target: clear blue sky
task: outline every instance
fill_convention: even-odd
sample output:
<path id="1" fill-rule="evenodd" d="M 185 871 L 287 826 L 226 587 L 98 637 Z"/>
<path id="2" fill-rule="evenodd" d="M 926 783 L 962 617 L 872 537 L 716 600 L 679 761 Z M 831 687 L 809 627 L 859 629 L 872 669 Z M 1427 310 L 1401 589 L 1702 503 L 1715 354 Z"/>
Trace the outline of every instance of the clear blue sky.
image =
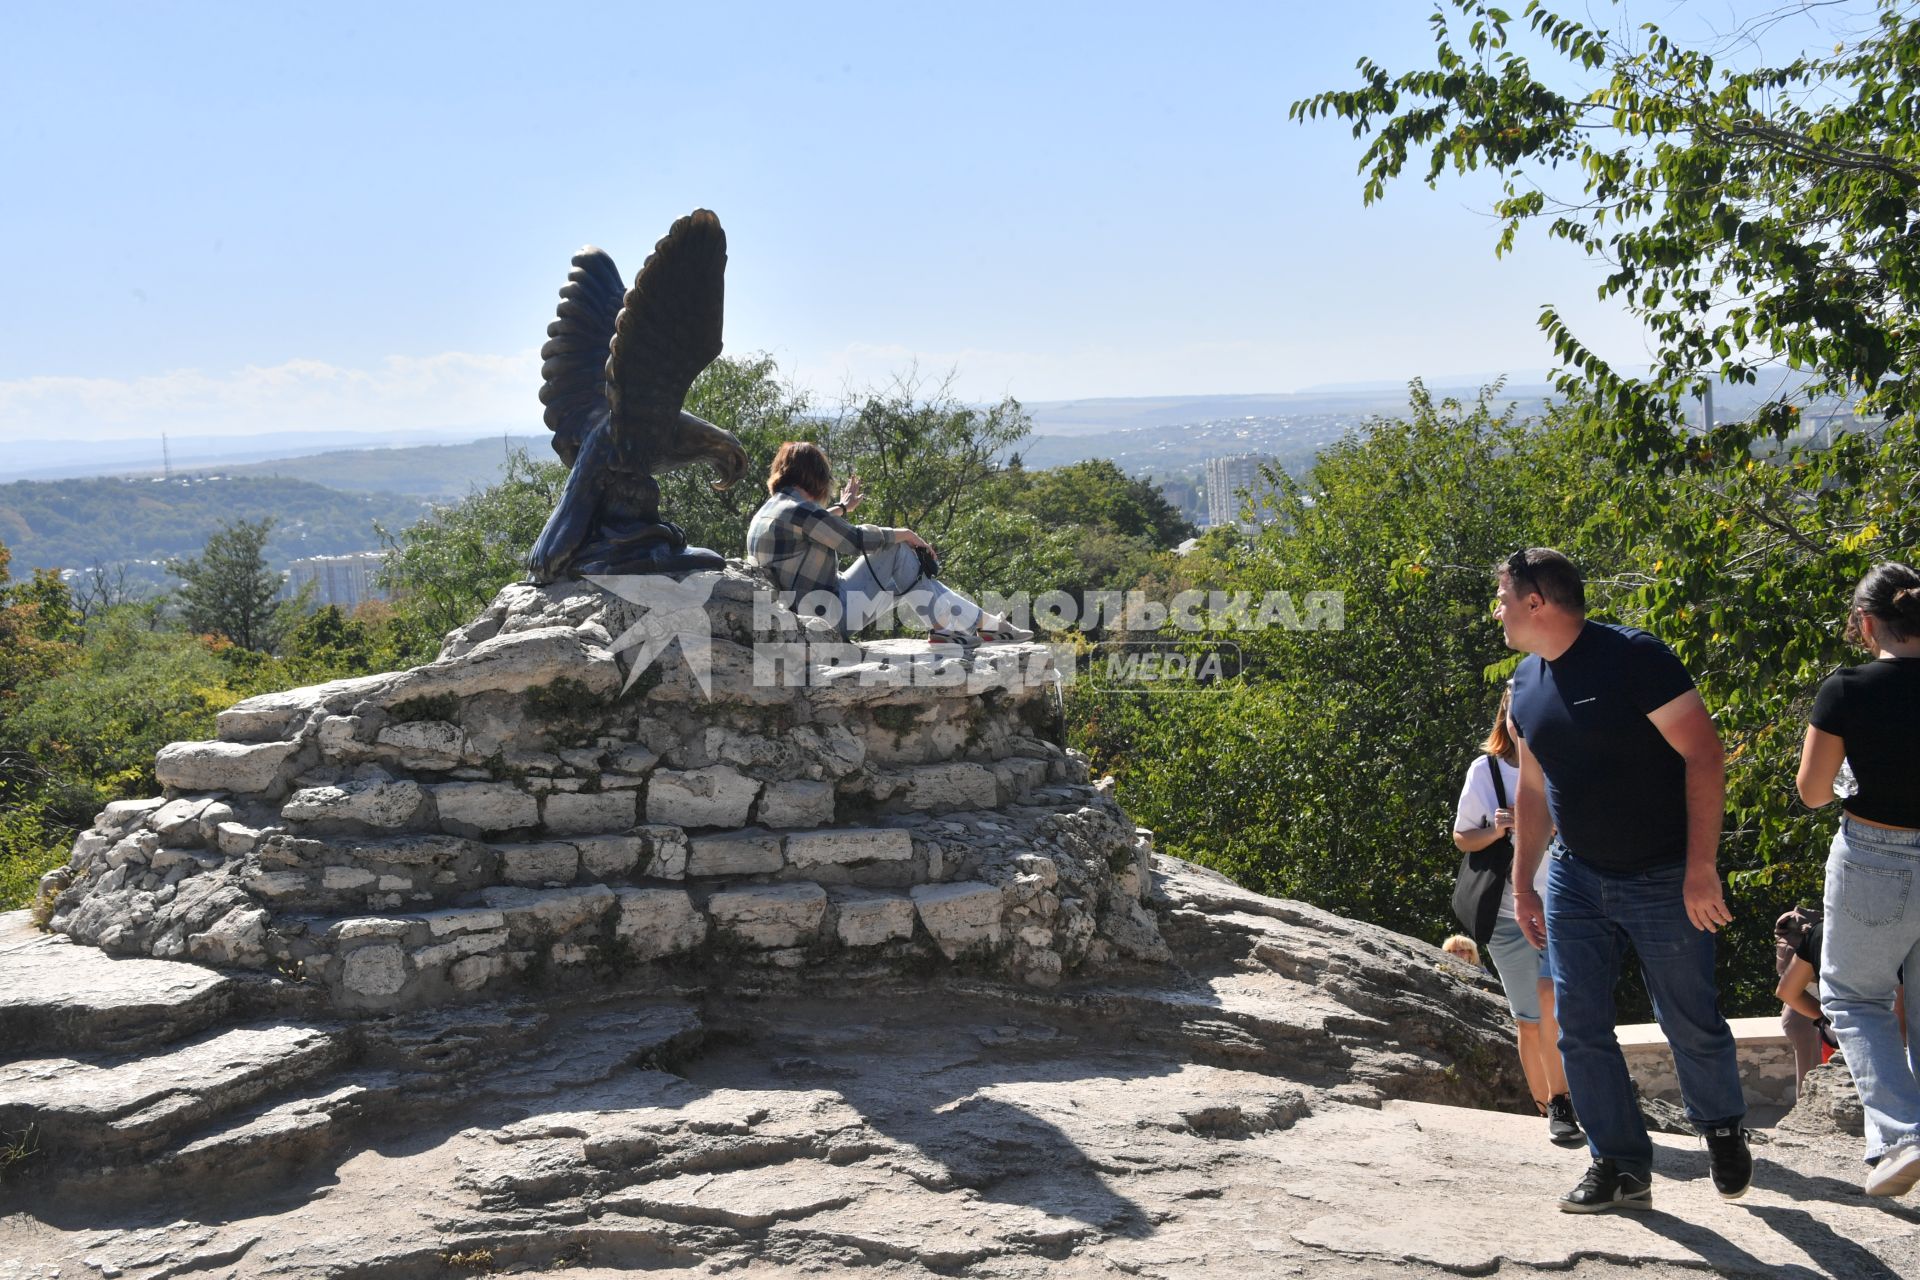
<path id="1" fill-rule="evenodd" d="M 916 361 L 974 398 L 1269 392 L 1339 381 L 1545 368 L 1553 361 L 1533 322 L 1540 303 L 1561 304 L 1600 348 L 1622 359 L 1642 350 L 1636 328 L 1592 299 L 1598 269 L 1556 244 L 1493 259 L 1489 183 L 1403 184 L 1370 210 L 1360 205 L 1356 144 L 1339 123 L 1290 124 L 1287 104 L 1313 90 L 1347 84 L 1363 52 L 1399 71 L 1431 60 L 1425 0 L 1327 4 L 638 5 L 359 4 L 13 4 L 0 23 L 0 437 L 456 426 L 537 428 L 537 349 L 572 250 L 590 240 L 610 250 L 629 277 L 672 218 L 702 204 L 718 211 L 730 235 L 727 350 L 772 352 L 792 378 L 826 398 Z M 1743 6 L 1702 8 L 1723 25 Z M 1666 4 L 1634 13 L 1679 23 Z"/>

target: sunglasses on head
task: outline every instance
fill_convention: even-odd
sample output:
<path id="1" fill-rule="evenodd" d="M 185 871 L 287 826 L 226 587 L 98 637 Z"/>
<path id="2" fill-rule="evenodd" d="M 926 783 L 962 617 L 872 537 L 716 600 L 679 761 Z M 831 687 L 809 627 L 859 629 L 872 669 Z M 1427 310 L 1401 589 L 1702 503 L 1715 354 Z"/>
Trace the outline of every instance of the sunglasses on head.
<path id="1" fill-rule="evenodd" d="M 1527 560 L 1526 549 L 1514 551 L 1507 559 L 1504 566 L 1509 579 L 1516 587 L 1523 580 L 1531 585 L 1533 580 Z"/>

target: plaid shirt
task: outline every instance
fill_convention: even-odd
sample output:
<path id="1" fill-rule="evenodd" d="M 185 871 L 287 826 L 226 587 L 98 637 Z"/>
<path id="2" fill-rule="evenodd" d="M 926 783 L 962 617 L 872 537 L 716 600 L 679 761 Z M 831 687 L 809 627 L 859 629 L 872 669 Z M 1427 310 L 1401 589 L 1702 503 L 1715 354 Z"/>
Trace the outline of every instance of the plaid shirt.
<path id="1" fill-rule="evenodd" d="M 781 601 L 790 607 L 817 590 L 837 598 L 840 556 L 881 550 L 904 539 L 907 530 L 870 525 L 855 525 L 790 488 L 776 491 L 753 515 L 747 537 L 747 558 L 770 571 L 782 592 Z"/>

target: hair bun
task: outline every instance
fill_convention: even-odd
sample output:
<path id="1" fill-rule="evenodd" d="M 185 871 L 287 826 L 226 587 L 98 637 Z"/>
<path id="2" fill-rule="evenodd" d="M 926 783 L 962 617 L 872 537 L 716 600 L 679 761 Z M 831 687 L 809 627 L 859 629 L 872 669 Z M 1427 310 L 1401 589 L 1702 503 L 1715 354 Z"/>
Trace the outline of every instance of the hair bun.
<path id="1" fill-rule="evenodd" d="M 1894 591 L 1891 601 L 1894 609 L 1906 622 L 1920 625 L 1920 586 L 1910 586 Z"/>

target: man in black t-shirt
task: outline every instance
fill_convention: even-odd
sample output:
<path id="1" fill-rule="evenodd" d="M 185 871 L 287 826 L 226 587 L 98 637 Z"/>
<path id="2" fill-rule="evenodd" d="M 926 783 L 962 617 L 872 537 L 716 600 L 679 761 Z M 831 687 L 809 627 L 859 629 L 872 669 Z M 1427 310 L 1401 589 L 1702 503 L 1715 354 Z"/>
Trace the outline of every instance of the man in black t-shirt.
<path id="1" fill-rule="evenodd" d="M 1665 645 L 1645 631 L 1588 621 L 1580 572 L 1560 553 L 1538 548 L 1512 555 L 1498 570 L 1498 616 L 1508 646 L 1528 652 L 1514 676 L 1510 714 L 1521 741 L 1513 877 L 1517 919 L 1531 942 L 1550 947 L 1562 1056 L 1574 1103 L 1595 1160 L 1584 1180 L 1560 1202 L 1569 1213 L 1649 1207 L 1652 1148 L 1615 1033 L 1615 989 L 1628 946 L 1636 952 L 1676 1066 L 1687 1114 L 1707 1139 L 1713 1183 L 1725 1199 L 1743 1195 L 1752 1179 L 1735 1045 L 1719 1007 L 1713 972 L 1715 931 L 1730 921 L 1715 863 L 1724 803 L 1724 759 L 1717 732 L 1685 668 Z M 1532 888 L 1532 874 L 1555 831 L 1545 905 Z"/>

